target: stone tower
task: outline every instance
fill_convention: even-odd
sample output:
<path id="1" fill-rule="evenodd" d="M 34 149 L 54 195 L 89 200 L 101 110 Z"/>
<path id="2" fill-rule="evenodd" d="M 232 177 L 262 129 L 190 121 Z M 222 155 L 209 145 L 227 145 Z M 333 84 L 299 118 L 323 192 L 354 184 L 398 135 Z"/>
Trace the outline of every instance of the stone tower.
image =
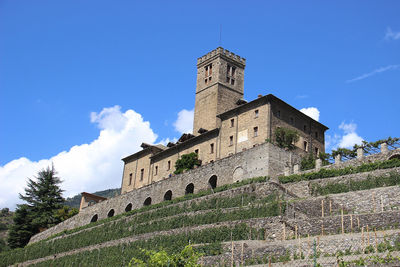
<path id="1" fill-rule="evenodd" d="M 198 130 L 202 128 L 207 130 L 211 130 L 218 127 L 218 120 L 217 115 L 233 108 L 237 107 L 237 101 L 243 98 L 244 88 L 244 71 L 246 60 L 219 46 L 218 48 L 199 58 L 197 62 L 197 79 L 194 118 L 193 135 L 199 135 Z"/>

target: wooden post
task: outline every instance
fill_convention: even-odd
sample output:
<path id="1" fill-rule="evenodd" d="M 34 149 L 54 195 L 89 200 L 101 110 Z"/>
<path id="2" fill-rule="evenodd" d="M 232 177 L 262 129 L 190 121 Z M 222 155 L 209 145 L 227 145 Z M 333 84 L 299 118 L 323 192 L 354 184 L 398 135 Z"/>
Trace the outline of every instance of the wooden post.
<path id="1" fill-rule="evenodd" d="M 282 240 L 285 240 L 286 238 L 286 228 L 285 230 L 286 226 L 285 228 L 285 222 L 283 222 L 283 233 Z"/>
<path id="2" fill-rule="evenodd" d="M 310 236 L 311 235 L 307 234 L 307 243 L 308 247 L 307 254 L 307 259 L 309 257 L 311 248 L 310 240 Z"/>
<path id="3" fill-rule="evenodd" d="M 382 194 L 381 197 L 381 212 L 384 212 L 383 197 Z"/>
<path id="4" fill-rule="evenodd" d="M 297 239 L 297 234 L 298 230 L 297 227 L 297 223 L 295 226 L 295 239 Z"/>
<path id="5" fill-rule="evenodd" d="M 264 235 L 264 239 L 266 242 L 267 238 L 267 230 L 265 227 Z"/>
<path id="6" fill-rule="evenodd" d="M 321 236 L 325 235 L 324 234 L 324 224 L 322 220 L 321 229 Z"/>
<path id="7" fill-rule="evenodd" d="M 332 202 L 330 199 L 329 203 L 330 215 L 332 215 Z"/>
<path id="8" fill-rule="evenodd" d="M 324 199 L 322 199 L 321 202 L 321 215 L 323 219 L 324 216 Z"/>
<path id="9" fill-rule="evenodd" d="M 352 214 L 350 214 L 350 222 L 351 230 L 351 234 L 353 231 L 353 219 L 352 221 L 353 217 L 352 219 Z"/>
<path id="10" fill-rule="evenodd" d="M 241 264 L 243 267 L 244 263 L 244 244 L 242 241 L 241 248 Z"/>
<path id="11" fill-rule="evenodd" d="M 271 256 L 269 256 L 268 265 L 268 267 L 269 267 L 273 266 L 271 264 Z"/>
<path id="12" fill-rule="evenodd" d="M 364 232 L 364 227 L 361 228 L 362 242 L 362 250 L 364 253 L 365 247 Z"/>
<path id="13" fill-rule="evenodd" d="M 300 235 L 298 238 L 299 253 L 299 255 L 301 259 L 301 254 L 302 250 L 301 245 Z"/>
<path id="14" fill-rule="evenodd" d="M 372 192 L 373 207 L 373 212 L 375 213 L 376 212 L 375 197 L 375 192 Z"/>
<path id="15" fill-rule="evenodd" d="M 358 230 L 360 227 L 360 221 L 358 216 L 357 215 L 357 220 Z"/>
<path id="16" fill-rule="evenodd" d="M 367 224 L 366 228 L 367 232 L 367 236 L 368 240 L 367 243 L 368 241 L 368 246 L 370 246 L 370 241 L 369 228 Z"/>
<path id="17" fill-rule="evenodd" d="M 319 246 L 320 238 L 321 237 L 317 236 L 317 252 L 319 250 Z"/>
<path id="18" fill-rule="evenodd" d="M 234 263 L 234 245 L 232 235 L 232 231 L 231 234 L 231 267 L 233 267 Z"/>
<path id="19" fill-rule="evenodd" d="M 375 252 L 378 252 L 378 244 L 377 237 L 376 228 L 374 228 L 375 243 Z"/>
<path id="20" fill-rule="evenodd" d="M 341 222 L 342 234 L 344 234 L 344 221 L 343 208 L 341 210 Z"/>

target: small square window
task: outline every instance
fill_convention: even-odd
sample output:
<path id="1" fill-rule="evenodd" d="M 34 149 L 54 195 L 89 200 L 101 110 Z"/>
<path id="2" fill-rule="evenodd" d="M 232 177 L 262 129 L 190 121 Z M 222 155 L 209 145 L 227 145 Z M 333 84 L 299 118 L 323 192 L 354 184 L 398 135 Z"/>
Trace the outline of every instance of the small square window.
<path id="1" fill-rule="evenodd" d="M 141 169 L 140 177 L 140 181 L 143 181 L 144 177 L 144 169 Z"/>
<path id="2" fill-rule="evenodd" d="M 258 118 L 259 116 L 259 110 L 255 110 L 255 118 Z"/>
<path id="3" fill-rule="evenodd" d="M 199 149 L 196 149 L 195 152 L 197 154 L 199 154 Z"/>
<path id="4" fill-rule="evenodd" d="M 233 136 L 230 136 L 229 141 L 230 142 L 229 145 L 232 146 L 233 144 Z"/>
<path id="5" fill-rule="evenodd" d="M 230 127 L 234 127 L 234 119 L 231 119 L 230 122 Z"/>
<path id="6" fill-rule="evenodd" d="M 254 137 L 257 137 L 258 135 L 258 127 L 254 127 L 253 131 L 254 129 Z"/>
<path id="7" fill-rule="evenodd" d="M 234 79 L 231 79 L 231 85 L 234 85 L 235 81 Z"/>

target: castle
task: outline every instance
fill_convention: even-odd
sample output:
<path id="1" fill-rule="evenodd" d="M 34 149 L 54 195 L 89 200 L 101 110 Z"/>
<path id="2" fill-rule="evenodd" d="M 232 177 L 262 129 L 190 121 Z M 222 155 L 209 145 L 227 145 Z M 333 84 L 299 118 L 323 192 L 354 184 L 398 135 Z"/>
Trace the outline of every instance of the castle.
<path id="1" fill-rule="evenodd" d="M 251 102 L 243 100 L 245 59 L 220 47 L 197 59 L 197 80 L 194 117 L 193 134 L 183 134 L 177 142 L 161 145 L 142 144 L 142 150 L 122 159 L 124 163 L 121 191 L 121 196 L 107 199 L 83 192 L 79 214 L 32 237 L 29 243 L 33 243 L 65 230 L 74 228 L 151 204 L 155 204 L 178 197 L 223 185 L 234 183 L 245 179 L 262 176 L 276 177 L 285 173 L 300 161 L 301 157 L 308 153 L 318 154 L 325 151 L 324 142 L 324 134 L 328 128 L 271 94 L 259 97 Z M 299 132 L 299 140 L 295 143 L 296 149 L 291 151 L 280 148 L 267 141 L 274 139 L 275 130 L 280 127 L 290 128 Z M 174 171 L 175 162 L 181 155 L 196 152 L 203 164 L 199 167 L 175 176 Z"/>
<path id="2" fill-rule="evenodd" d="M 222 48 L 218 48 L 197 59 L 197 80 L 195 101 L 193 134 L 183 134 L 176 143 L 169 143 L 165 146 L 160 144 L 156 145 L 142 144 L 143 150 L 123 158 L 124 166 L 121 190 L 122 194 L 169 178 L 173 175 L 175 163 L 181 155 L 195 152 L 204 165 L 227 157 L 273 139 L 275 129 L 282 127 L 295 129 L 301 136 L 295 145 L 301 150 L 317 155 L 321 152 L 325 152 L 324 143 L 324 135 L 327 127 L 309 117 L 273 95 L 260 96 L 251 102 L 247 102 L 243 99 L 244 89 L 244 71 L 246 64 L 245 59 Z M 215 181 L 213 181 L 212 186 L 215 186 Z M 188 189 L 191 194 L 193 189 Z M 165 199 L 171 199 L 167 195 Z"/>

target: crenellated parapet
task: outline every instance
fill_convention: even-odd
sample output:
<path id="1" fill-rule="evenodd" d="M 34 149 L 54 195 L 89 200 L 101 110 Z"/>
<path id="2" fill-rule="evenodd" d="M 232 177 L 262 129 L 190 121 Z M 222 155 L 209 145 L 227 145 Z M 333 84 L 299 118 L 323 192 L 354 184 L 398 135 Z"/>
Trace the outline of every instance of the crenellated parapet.
<path id="1" fill-rule="evenodd" d="M 205 55 L 197 59 L 197 65 L 199 65 L 203 64 L 211 59 L 215 58 L 217 56 L 222 56 L 240 64 L 244 66 L 246 63 L 246 59 L 237 55 L 230 51 L 221 47 L 218 47 Z"/>

